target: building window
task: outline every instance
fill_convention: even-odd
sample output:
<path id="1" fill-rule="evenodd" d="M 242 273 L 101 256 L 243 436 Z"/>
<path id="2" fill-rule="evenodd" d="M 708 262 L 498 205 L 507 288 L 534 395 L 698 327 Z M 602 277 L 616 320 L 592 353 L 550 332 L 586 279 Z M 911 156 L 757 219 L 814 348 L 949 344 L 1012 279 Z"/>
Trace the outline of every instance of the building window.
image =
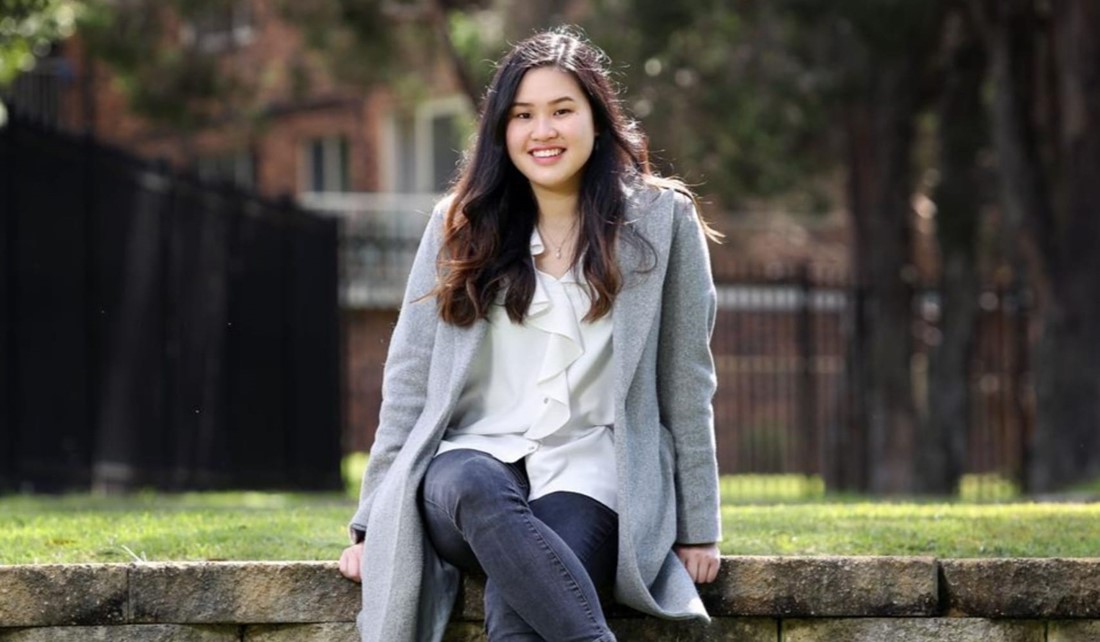
<path id="1" fill-rule="evenodd" d="M 350 189 L 349 172 L 349 146 L 346 136 L 331 136 L 310 140 L 303 146 L 302 157 L 302 192 L 346 192 Z"/>
<path id="2" fill-rule="evenodd" d="M 237 151 L 227 153 L 202 156 L 196 160 L 196 170 L 200 178 L 207 181 L 217 181 L 228 182 L 242 188 L 251 189 L 255 187 L 255 163 L 252 153 L 248 151 Z"/>
<path id="3" fill-rule="evenodd" d="M 185 45 L 193 45 L 202 52 L 215 53 L 246 45 L 254 39 L 254 14 L 249 0 L 225 0 L 204 8 L 184 23 L 182 29 L 182 38 Z"/>
<path id="4" fill-rule="evenodd" d="M 382 164 L 382 183 L 386 191 L 402 193 L 441 193 L 447 190 L 456 172 L 468 133 L 472 127 L 472 117 L 467 98 L 457 96 L 423 102 L 411 115 L 406 112 L 397 112 L 389 120 L 386 135 L 390 162 Z"/>
<path id="5" fill-rule="evenodd" d="M 411 114 L 397 113 L 392 120 L 391 163 L 385 163 L 382 169 L 391 171 L 392 175 L 389 180 L 384 180 L 385 191 L 397 193 L 414 193 L 419 191 L 416 178 L 416 154 L 415 119 Z"/>

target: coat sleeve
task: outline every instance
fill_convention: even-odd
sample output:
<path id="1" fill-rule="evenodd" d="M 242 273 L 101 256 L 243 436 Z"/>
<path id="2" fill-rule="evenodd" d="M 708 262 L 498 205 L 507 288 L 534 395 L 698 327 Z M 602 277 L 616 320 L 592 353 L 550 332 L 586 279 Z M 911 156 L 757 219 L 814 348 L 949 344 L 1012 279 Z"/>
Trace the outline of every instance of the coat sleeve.
<path id="1" fill-rule="evenodd" d="M 427 397 L 428 372 L 439 318 L 434 297 L 424 297 L 437 285 L 437 259 L 442 245 L 443 221 L 448 204 L 445 200 L 436 206 L 419 245 L 409 277 L 398 318 L 390 343 L 383 373 L 382 398 L 378 425 L 361 486 L 358 508 L 349 525 L 349 532 L 354 543 L 363 539 L 374 495 L 424 408 Z"/>
<path id="2" fill-rule="evenodd" d="M 677 544 L 715 543 L 721 540 L 721 523 L 714 429 L 713 399 L 717 383 L 710 341 L 715 322 L 717 303 L 704 230 L 690 198 L 677 193 L 667 271 L 663 288 L 660 337 L 657 366 L 659 403 L 662 424 L 672 433 L 675 449 Z"/>

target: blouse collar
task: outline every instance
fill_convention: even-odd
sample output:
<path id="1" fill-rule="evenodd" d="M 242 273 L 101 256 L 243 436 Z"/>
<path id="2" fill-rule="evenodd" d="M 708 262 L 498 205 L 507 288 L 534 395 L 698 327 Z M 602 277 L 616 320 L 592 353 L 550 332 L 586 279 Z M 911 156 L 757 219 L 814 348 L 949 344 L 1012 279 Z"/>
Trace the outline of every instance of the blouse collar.
<path id="1" fill-rule="evenodd" d="M 539 233 L 537 226 L 534 226 L 530 240 L 530 249 L 532 260 L 547 250 L 547 248 Z M 580 283 L 579 265 L 575 263 L 566 273 L 556 280 L 561 283 Z M 553 279 L 555 278 L 543 272 L 539 272 L 548 278 Z"/>

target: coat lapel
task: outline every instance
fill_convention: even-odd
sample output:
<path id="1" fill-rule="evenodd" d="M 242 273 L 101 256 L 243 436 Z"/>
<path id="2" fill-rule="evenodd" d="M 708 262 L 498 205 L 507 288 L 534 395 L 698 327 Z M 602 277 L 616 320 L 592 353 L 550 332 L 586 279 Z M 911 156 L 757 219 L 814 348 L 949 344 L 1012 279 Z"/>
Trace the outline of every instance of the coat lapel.
<path id="1" fill-rule="evenodd" d="M 625 404 L 626 396 L 648 339 L 661 300 L 672 216 L 662 211 L 673 206 L 670 192 L 666 190 L 659 195 L 649 190 L 638 190 L 629 195 L 625 226 L 629 229 L 620 234 L 617 247 L 618 264 L 623 275 L 623 288 L 616 298 L 613 310 L 613 358 L 616 364 L 616 400 L 621 406 Z M 625 235 L 638 233 L 654 248 L 651 253 L 643 242 L 640 246 L 625 240 Z"/>
<path id="2" fill-rule="evenodd" d="M 468 327 L 464 328 L 442 323 L 443 331 L 452 335 L 444 338 L 442 345 L 453 345 L 452 364 L 450 378 L 449 395 L 445 407 L 448 414 L 454 407 L 464 387 L 469 370 L 476 356 L 481 343 L 487 332 L 488 323 L 485 319 L 480 319 Z"/>

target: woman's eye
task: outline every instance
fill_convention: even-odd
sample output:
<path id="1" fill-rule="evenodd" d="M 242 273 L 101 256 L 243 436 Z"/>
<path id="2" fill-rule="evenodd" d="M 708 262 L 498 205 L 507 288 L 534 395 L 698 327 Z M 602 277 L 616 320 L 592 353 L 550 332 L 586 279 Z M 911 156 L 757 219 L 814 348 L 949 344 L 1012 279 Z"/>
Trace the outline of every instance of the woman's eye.
<path id="1" fill-rule="evenodd" d="M 572 110 L 567 108 L 563 108 L 558 110 L 554 113 L 557 115 L 565 115 L 573 112 L 572 111 Z"/>
<path id="2" fill-rule="evenodd" d="M 520 119 L 528 119 L 530 116 L 530 114 L 526 112 L 521 112 L 513 114 L 513 118 Z"/>

